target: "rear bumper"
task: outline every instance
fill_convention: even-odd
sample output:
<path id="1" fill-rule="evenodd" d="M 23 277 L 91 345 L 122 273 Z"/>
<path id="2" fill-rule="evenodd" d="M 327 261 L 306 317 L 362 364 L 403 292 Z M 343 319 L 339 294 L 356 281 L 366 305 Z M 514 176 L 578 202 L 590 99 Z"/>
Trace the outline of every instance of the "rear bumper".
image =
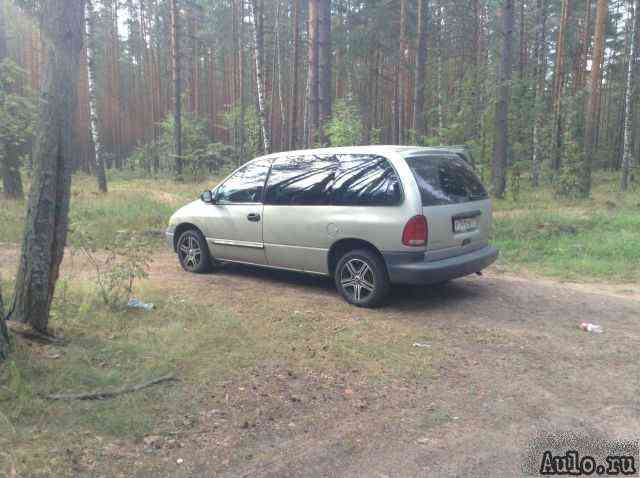
<path id="1" fill-rule="evenodd" d="M 424 260 L 424 254 L 419 255 L 398 253 L 383 253 L 391 283 L 425 285 L 438 283 L 479 272 L 494 262 L 498 256 L 498 251 L 493 247 L 488 245 L 480 249 L 462 255 L 440 260 L 428 262 Z"/>

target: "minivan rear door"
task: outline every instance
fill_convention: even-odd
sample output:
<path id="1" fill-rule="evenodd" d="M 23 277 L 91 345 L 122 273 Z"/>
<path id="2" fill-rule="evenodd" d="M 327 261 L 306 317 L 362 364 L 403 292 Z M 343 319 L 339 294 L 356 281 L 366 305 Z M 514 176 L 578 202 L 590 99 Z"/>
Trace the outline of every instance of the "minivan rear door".
<path id="1" fill-rule="evenodd" d="M 405 158 L 412 171 L 420 191 L 423 205 L 423 213 L 426 218 L 429 230 L 427 248 L 427 254 L 433 261 L 462 254 L 484 247 L 488 242 L 491 225 L 491 202 L 487 193 L 481 182 L 468 163 L 455 154 L 416 154 Z"/>

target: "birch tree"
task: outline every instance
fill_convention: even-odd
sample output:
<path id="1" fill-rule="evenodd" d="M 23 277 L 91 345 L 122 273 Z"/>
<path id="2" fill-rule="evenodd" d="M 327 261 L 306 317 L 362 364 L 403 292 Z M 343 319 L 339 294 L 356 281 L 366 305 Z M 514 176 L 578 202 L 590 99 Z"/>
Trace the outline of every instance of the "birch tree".
<path id="1" fill-rule="evenodd" d="M 626 191 L 629 186 L 629 180 L 631 167 L 633 160 L 633 152 L 632 143 L 634 127 L 633 120 L 634 116 L 633 103 L 633 99 L 635 91 L 635 76 L 636 64 L 638 53 L 638 44 L 640 41 L 640 0 L 634 0 L 633 4 L 630 8 L 630 21 L 632 25 L 632 32 L 630 42 L 626 80 L 624 134 L 622 169 L 620 186 L 622 191 Z"/>
<path id="2" fill-rule="evenodd" d="M 95 148 L 96 156 L 95 172 L 99 190 L 103 193 L 107 193 L 108 189 L 105 169 L 104 150 L 98 123 L 97 98 L 96 86 L 97 76 L 95 51 L 96 53 L 95 28 L 95 12 L 93 6 L 93 0 L 86 0 L 86 18 L 85 22 L 86 32 L 86 48 L 89 84 L 89 97 L 90 123 L 91 133 Z"/>
<path id="3" fill-rule="evenodd" d="M 258 100 L 258 114 L 262 136 L 264 152 L 268 154 L 271 150 L 271 145 L 270 136 L 267 128 L 265 106 L 264 90 L 263 71 L 263 43 L 261 35 L 259 33 L 258 15 L 260 14 L 256 0 L 250 0 L 251 9 L 250 13 L 253 23 L 253 39 L 254 53 L 256 72 L 256 85 Z"/>

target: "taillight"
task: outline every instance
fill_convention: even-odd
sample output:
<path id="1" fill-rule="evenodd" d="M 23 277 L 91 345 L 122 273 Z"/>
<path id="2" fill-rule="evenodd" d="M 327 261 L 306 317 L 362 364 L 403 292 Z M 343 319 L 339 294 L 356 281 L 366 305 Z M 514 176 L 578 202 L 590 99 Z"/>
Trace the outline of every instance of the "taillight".
<path id="1" fill-rule="evenodd" d="M 426 218 L 422 215 L 418 215 L 413 217 L 408 221 L 403 230 L 402 241 L 405 246 L 418 247 L 422 247 L 427 244 L 428 236 L 428 227 Z"/>

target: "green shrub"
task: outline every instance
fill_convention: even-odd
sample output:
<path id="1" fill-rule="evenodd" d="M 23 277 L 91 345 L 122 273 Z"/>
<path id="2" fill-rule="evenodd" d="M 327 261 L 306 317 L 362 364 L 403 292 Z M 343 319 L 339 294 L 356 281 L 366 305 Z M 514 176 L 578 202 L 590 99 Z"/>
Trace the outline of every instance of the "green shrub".
<path id="1" fill-rule="evenodd" d="M 361 144 L 363 140 L 363 126 L 362 121 L 357 112 L 356 108 L 343 100 L 338 100 L 335 105 L 334 113 L 332 117 L 325 126 L 325 132 L 330 142 L 331 146 L 349 146 Z"/>

